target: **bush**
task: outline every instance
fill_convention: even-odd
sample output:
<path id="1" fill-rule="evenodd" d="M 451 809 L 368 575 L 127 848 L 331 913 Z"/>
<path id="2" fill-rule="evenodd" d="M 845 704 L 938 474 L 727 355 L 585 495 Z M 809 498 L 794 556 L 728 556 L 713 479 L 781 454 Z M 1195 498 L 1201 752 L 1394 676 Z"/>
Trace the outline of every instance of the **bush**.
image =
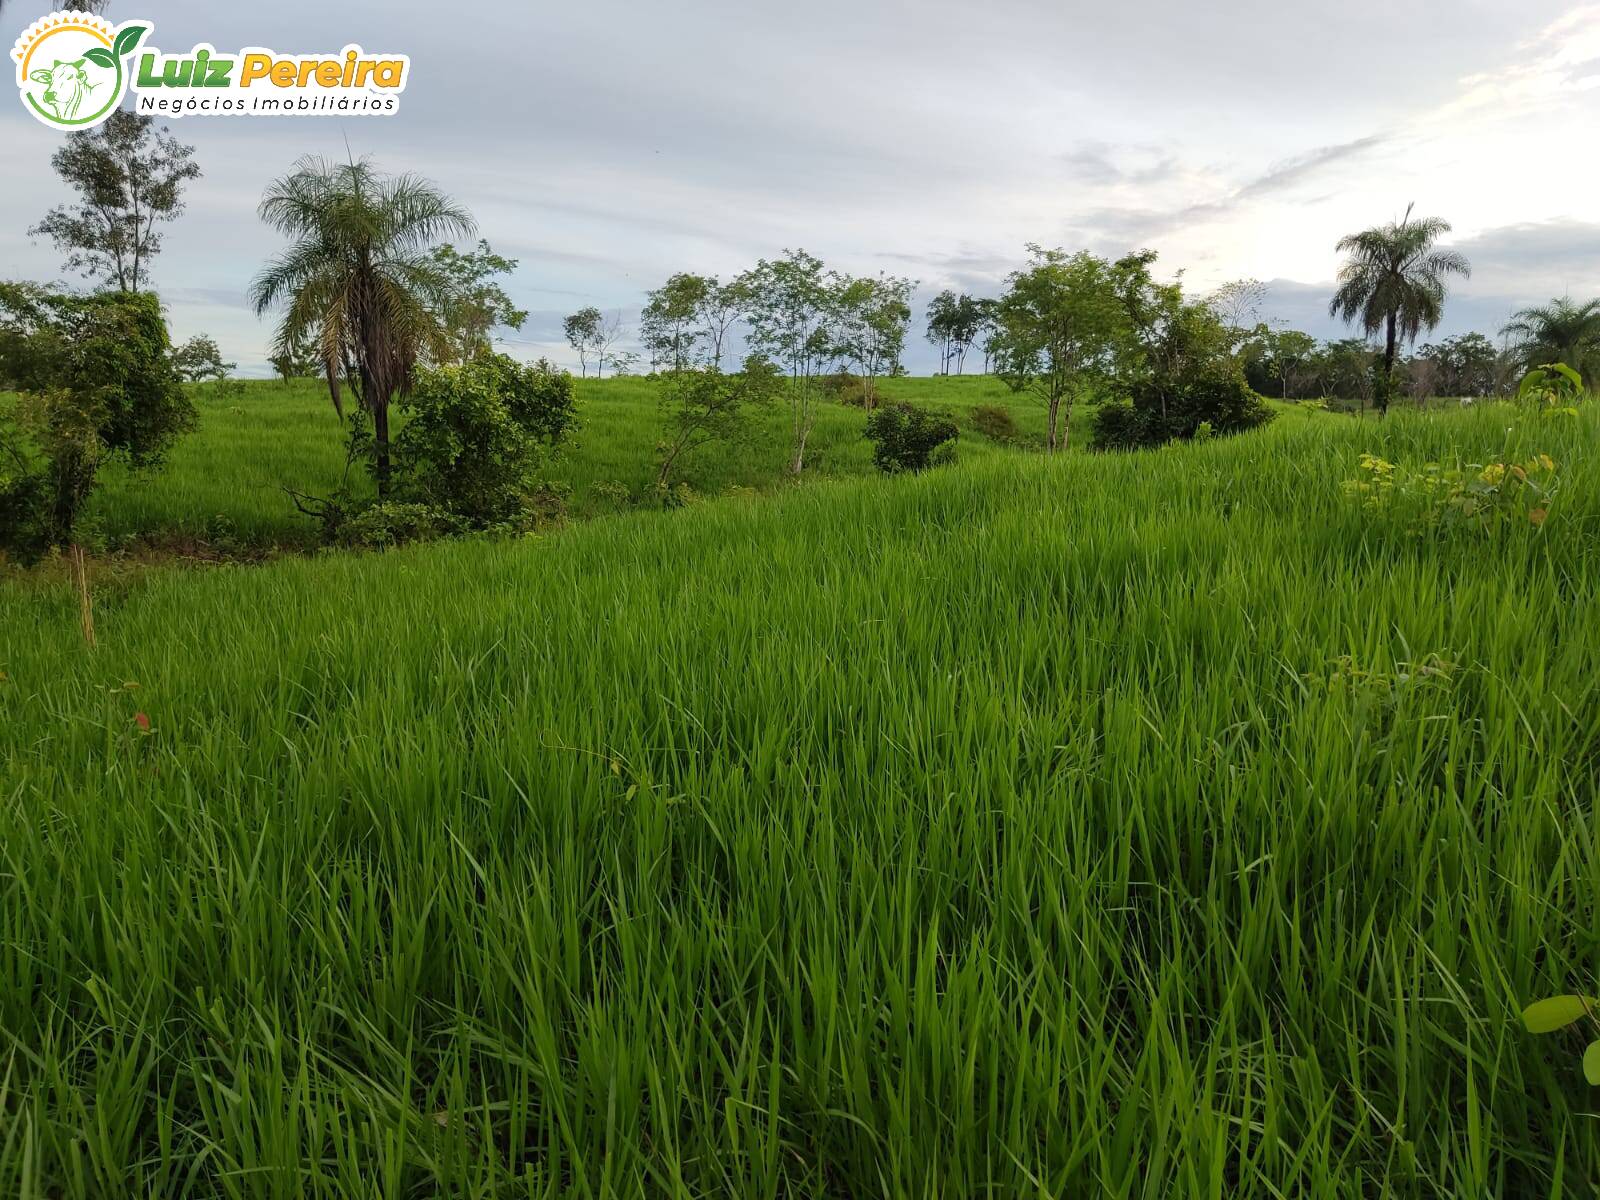
<path id="1" fill-rule="evenodd" d="M 970 420 L 974 429 L 983 436 L 996 443 L 1005 445 L 1016 443 L 1019 439 L 1019 433 L 1014 418 L 1008 409 L 997 405 L 977 405 L 971 411 Z"/>
<path id="2" fill-rule="evenodd" d="M 27 284 L 0 284 L 0 386 L 21 392 L 0 430 L 0 498 L 0 547 L 28 560 L 71 541 L 82 509 L 95 485 L 99 468 L 109 457 L 120 457 L 136 468 L 157 465 L 173 442 L 195 423 L 195 410 L 180 386 L 171 361 L 168 334 L 157 299 L 153 295 L 110 292 L 86 296 L 62 294 Z"/>
<path id="3" fill-rule="evenodd" d="M 1225 436 L 1267 424 L 1275 414 L 1265 401 L 1250 389 L 1238 367 L 1228 363 L 1211 363 L 1169 382 L 1149 381 L 1136 388 L 1131 403 L 1105 402 L 1096 416 L 1090 443 L 1096 450 L 1125 449 L 1159 444 L 1176 439 L 1193 439 L 1204 426 L 1208 436 Z"/>
<path id="4" fill-rule="evenodd" d="M 502 354 L 481 355 L 463 365 L 420 370 L 404 404 L 411 416 L 394 441 L 397 484 L 403 498 L 451 514 L 472 529 L 511 524 L 523 520 L 536 522 L 549 506 L 534 475 L 547 450 L 559 442 L 574 421 L 571 376 L 543 362 L 528 367 Z"/>
<path id="5" fill-rule="evenodd" d="M 1090 443 L 1092 448 L 1099 450 L 1129 450 L 1156 443 L 1161 439 L 1150 435 L 1144 414 L 1125 401 L 1106 401 L 1096 409 L 1092 419 Z"/>
<path id="6" fill-rule="evenodd" d="M 460 522 L 450 514 L 425 504 L 387 501 L 372 504 L 338 525 L 335 537 L 337 543 L 348 548 L 383 549 L 419 541 L 430 540 L 460 532 Z"/>
<path id="7" fill-rule="evenodd" d="M 824 395 L 838 403 L 848 406 L 864 408 L 868 405 L 869 394 L 866 382 L 860 377 L 846 370 L 840 370 L 822 377 L 819 381 L 819 386 Z"/>
<path id="8" fill-rule="evenodd" d="M 881 407 L 868 415 L 865 436 L 874 443 L 873 458 L 878 468 L 887 473 L 922 470 L 935 463 L 940 448 L 958 438 L 959 430 L 955 421 L 946 416 L 932 413 L 907 403 L 896 403 Z M 936 461 L 946 461 L 954 454 L 952 447 Z"/>

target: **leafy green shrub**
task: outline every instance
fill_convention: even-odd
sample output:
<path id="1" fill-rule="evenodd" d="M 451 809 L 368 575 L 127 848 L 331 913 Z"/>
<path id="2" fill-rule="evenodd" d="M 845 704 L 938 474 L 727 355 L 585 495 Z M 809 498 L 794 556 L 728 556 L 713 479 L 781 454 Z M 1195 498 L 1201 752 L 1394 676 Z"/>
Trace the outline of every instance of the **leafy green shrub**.
<path id="1" fill-rule="evenodd" d="M 547 450 L 557 444 L 574 421 L 571 377 L 543 361 L 529 367 L 501 354 L 488 354 L 461 365 L 422 369 L 403 403 L 412 415 L 394 441 L 397 481 L 403 498 L 452 514 L 469 527 L 479 528 L 537 519 L 542 505 L 535 473 Z"/>
<path id="2" fill-rule="evenodd" d="M 1145 415 L 1125 401 L 1107 401 L 1099 405 L 1092 416 L 1090 442 L 1092 448 L 1100 450 L 1129 450 L 1156 443 L 1161 439 L 1148 436 Z"/>
<path id="3" fill-rule="evenodd" d="M 154 295 L 112 292 L 83 296 L 57 293 L 28 284 L 0 284 L 0 387 L 17 389 L 21 394 L 0 423 L 0 548 L 30 561 L 52 547 L 68 544 L 104 461 L 118 456 L 137 468 L 156 465 L 179 435 L 193 427 L 196 414 L 173 369 L 166 326 Z"/>
<path id="4" fill-rule="evenodd" d="M 972 408 L 969 421 L 977 432 L 995 443 L 1004 445 L 1013 444 L 1020 440 L 1019 433 L 1014 418 L 1009 410 L 999 405 L 979 405 Z"/>
<path id="5" fill-rule="evenodd" d="M 877 467 L 887 473 L 922 470 L 934 464 L 936 452 L 947 443 L 952 443 L 960 434 L 955 420 L 902 402 L 883 406 L 868 415 L 865 436 L 874 443 L 873 457 Z"/>
<path id="6" fill-rule="evenodd" d="M 350 548 L 381 549 L 448 536 L 461 531 L 461 522 L 451 514 L 426 504 L 392 501 L 380 501 L 365 508 L 355 515 L 339 523 L 335 537 L 337 544 Z"/>
<path id="7" fill-rule="evenodd" d="M 866 382 L 860 377 L 846 370 L 840 370 L 819 379 L 819 385 L 824 395 L 836 402 L 847 406 L 865 408 L 868 404 L 870 394 Z"/>
<path id="8" fill-rule="evenodd" d="M 1557 362 L 1530 370 L 1521 381 L 1515 397 L 1519 403 L 1534 405 L 1547 410 L 1576 414 L 1578 404 L 1584 397 L 1584 384 L 1580 373 L 1563 363 Z"/>
<path id="9" fill-rule="evenodd" d="M 1145 381 L 1135 387 L 1130 405 L 1112 401 L 1101 405 L 1090 440 L 1095 449 L 1123 449 L 1153 445 L 1177 439 L 1192 439 L 1204 425 L 1212 437 L 1233 434 L 1269 423 L 1275 415 L 1269 405 L 1248 386 L 1240 369 L 1230 362 L 1213 361 L 1180 376 Z"/>
<path id="10" fill-rule="evenodd" d="M 607 511 L 624 511 L 633 505 L 632 491 L 627 484 L 616 480 L 601 480 L 592 485 L 588 491 L 592 505 Z"/>

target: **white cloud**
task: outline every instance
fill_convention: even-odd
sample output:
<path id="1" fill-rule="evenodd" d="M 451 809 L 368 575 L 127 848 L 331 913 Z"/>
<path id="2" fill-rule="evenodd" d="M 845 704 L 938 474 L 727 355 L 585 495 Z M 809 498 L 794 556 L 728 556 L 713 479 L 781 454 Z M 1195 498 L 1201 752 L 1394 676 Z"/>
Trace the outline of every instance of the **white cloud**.
<path id="1" fill-rule="evenodd" d="M 511 288 L 526 308 L 554 317 L 583 303 L 636 310 L 644 290 L 679 268 L 729 273 L 787 246 L 804 246 L 845 270 L 908 273 L 930 288 L 993 289 L 1030 240 L 1116 252 L 1147 243 L 1202 290 L 1239 276 L 1299 281 L 1309 295 L 1333 276 L 1339 235 L 1398 215 L 1408 202 L 1451 219 L 1479 269 L 1447 319 L 1478 321 L 1503 300 L 1595 286 L 1584 252 L 1600 186 L 1600 162 L 1589 151 L 1600 98 L 1600 5 L 1548 0 L 1390 0 L 1379 32 L 1366 10 L 1239 1 L 1141 0 L 1114 6 L 998 0 L 979 9 L 939 0 L 913 7 L 884 0 L 822 0 L 802 8 L 692 0 L 664 6 L 609 0 L 566 6 L 497 7 L 496 54 L 486 59 L 477 30 L 415 0 L 283 0 L 270 8 L 165 0 L 155 18 L 158 44 L 264 44 L 299 52 L 353 41 L 410 52 L 414 71 L 398 118 L 345 121 L 188 119 L 175 125 L 206 169 L 155 270 L 178 337 L 206 328 L 241 363 L 261 363 L 269 334 L 243 304 L 245 282 L 277 242 L 253 214 L 262 187 L 303 153 L 371 153 L 382 166 L 430 175 L 473 209 L 495 248 L 523 261 Z M 0 274 L 52 276 L 59 258 L 22 231 L 63 196 L 47 165 L 58 135 L 0 104 L 0 132 L 14 168 L 0 194 Z M 547 319 L 516 348 L 567 357 Z M 0 19 L 0 42 L 14 36 L 35 0 L 13 0 Z"/>

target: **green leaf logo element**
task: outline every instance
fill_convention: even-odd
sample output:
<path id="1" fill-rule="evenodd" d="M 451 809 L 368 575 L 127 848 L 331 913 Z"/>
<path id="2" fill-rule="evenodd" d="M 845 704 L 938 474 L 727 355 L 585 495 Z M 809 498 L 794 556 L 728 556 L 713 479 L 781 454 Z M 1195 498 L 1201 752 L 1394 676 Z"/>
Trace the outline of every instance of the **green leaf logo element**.
<path id="1" fill-rule="evenodd" d="M 116 34 L 111 54 L 116 58 L 120 59 L 131 53 L 150 30 L 151 26 L 147 25 L 128 25 Z"/>
<path id="2" fill-rule="evenodd" d="M 103 47 L 94 47 L 85 52 L 84 59 L 101 67 L 109 69 L 115 67 L 117 61 L 109 50 Z"/>

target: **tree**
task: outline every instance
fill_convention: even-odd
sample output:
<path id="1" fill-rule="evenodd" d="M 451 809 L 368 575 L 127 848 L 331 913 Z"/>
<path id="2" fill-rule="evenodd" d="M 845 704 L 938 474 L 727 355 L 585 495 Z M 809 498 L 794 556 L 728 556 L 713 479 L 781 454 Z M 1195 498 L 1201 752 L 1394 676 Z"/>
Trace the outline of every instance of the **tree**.
<path id="1" fill-rule="evenodd" d="M 674 371 L 683 371 L 692 359 L 697 345 L 708 335 L 700 323 L 700 313 L 710 294 L 717 286 L 716 279 L 689 273 L 673 274 L 660 288 L 648 293 L 646 303 L 641 313 L 640 338 L 651 358 L 652 367 L 666 366 Z"/>
<path id="2" fill-rule="evenodd" d="M 315 375 L 321 368 L 315 345 L 305 331 L 300 331 L 287 346 L 280 347 L 276 345 L 269 347 L 268 362 L 286 385 L 294 378 Z"/>
<path id="3" fill-rule="evenodd" d="M 125 292 L 139 292 L 147 287 L 150 262 L 161 250 L 162 235 L 157 226 L 182 214 L 184 185 L 202 174 L 193 160 L 193 148 L 178 141 L 163 127 L 157 128 L 151 118 L 117 108 L 104 123 L 91 130 L 69 134 L 51 158 L 52 166 L 65 183 L 77 193 L 77 202 L 52 208 L 28 233 L 47 237 L 66 254 L 66 265 L 84 276 Z"/>
<path id="4" fill-rule="evenodd" d="M 1206 302 L 1226 328 L 1234 334 L 1236 343 L 1242 343 L 1260 324 L 1260 315 L 1268 290 L 1265 285 L 1253 277 L 1227 282 L 1208 297 Z"/>
<path id="5" fill-rule="evenodd" d="M 515 306 L 495 277 L 515 272 L 519 261 L 495 254 L 486 240 L 479 239 L 476 249 L 462 253 L 449 243 L 435 247 L 431 254 L 433 268 L 447 284 L 448 290 L 442 302 L 440 314 L 449 349 L 443 362 L 463 363 L 478 355 L 492 350 L 492 331 L 499 327 L 520 330 L 529 314 Z"/>
<path id="6" fill-rule="evenodd" d="M 748 409 L 772 403 L 781 389 L 783 380 L 774 364 L 758 356 L 751 356 L 737 373 L 723 373 L 718 365 L 709 362 L 697 368 L 688 366 L 663 373 L 659 379 L 660 399 L 666 418 L 664 440 L 658 445 L 659 465 L 656 487 L 665 492 L 671 485 L 673 473 L 684 457 L 715 441 L 730 442 L 744 437 L 748 429 Z"/>
<path id="7" fill-rule="evenodd" d="M 586 378 L 589 355 L 598 347 L 602 334 L 602 314 L 597 307 L 587 306 L 563 319 L 563 329 L 568 343 L 579 355 L 581 376 Z"/>
<path id="8" fill-rule="evenodd" d="M 958 375 L 963 372 L 965 355 L 979 335 L 989 314 L 982 302 L 966 294 L 959 294 L 947 289 L 930 301 L 927 311 L 926 339 L 941 348 L 941 373 L 949 374 L 951 363 L 955 363 Z"/>
<path id="9" fill-rule="evenodd" d="M 864 406 L 870 411 L 876 406 L 875 376 L 894 372 L 902 355 L 911 311 L 910 300 L 914 285 L 911 280 L 881 274 L 877 277 L 841 278 L 836 286 L 840 328 L 837 349 L 844 359 L 856 366 L 864 381 Z"/>
<path id="10" fill-rule="evenodd" d="M 1318 347 L 1316 339 L 1301 331 L 1290 329 L 1265 330 L 1260 336 L 1262 366 L 1277 383 L 1281 399 L 1290 399 L 1292 392 L 1297 399 L 1307 366 L 1312 363 Z"/>
<path id="11" fill-rule="evenodd" d="M 574 412 L 570 376 L 543 361 L 528 367 L 503 354 L 478 353 L 464 363 L 419 369 L 415 383 L 401 402 L 409 417 L 395 441 L 398 483 L 405 497 L 446 512 L 470 529 L 522 520 L 534 509 L 535 471 L 547 451 L 557 445 L 572 424 Z"/>
<path id="12" fill-rule="evenodd" d="M 990 298 L 983 298 L 975 301 L 978 316 L 976 336 L 983 354 L 982 374 L 989 375 L 991 367 L 997 329 L 997 300 Z"/>
<path id="13" fill-rule="evenodd" d="M 1328 385 L 1333 394 L 1342 398 L 1358 400 L 1363 415 L 1374 398 L 1376 376 L 1381 372 L 1377 351 L 1369 341 L 1359 338 L 1350 338 L 1330 343 L 1326 351 L 1328 363 Z"/>
<path id="14" fill-rule="evenodd" d="M 603 378 L 604 370 L 607 361 L 615 361 L 619 356 L 613 353 L 613 348 L 622 338 L 626 332 L 621 319 L 621 312 L 617 309 L 608 320 L 603 320 L 597 329 L 593 346 L 596 356 L 597 378 Z"/>
<path id="15" fill-rule="evenodd" d="M 1593 383 L 1600 375 L 1600 298 L 1579 304 L 1565 297 L 1519 310 L 1501 332 L 1510 338 L 1522 365 L 1529 368 L 1563 361 Z"/>
<path id="16" fill-rule="evenodd" d="M 237 367 L 237 363 L 223 361 L 219 347 L 211 336 L 200 332 L 172 352 L 171 361 L 174 370 L 182 381 L 194 383 L 210 380 L 222 381 Z"/>
<path id="17" fill-rule="evenodd" d="M 742 277 L 721 285 L 715 276 L 706 277 L 708 285 L 697 307 L 697 317 L 707 348 L 707 360 L 710 365 L 720 366 L 726 347 L 727 338 L 733 327 L 743 320 L 750 305 L 750 298 Z"/>
<path id="18" fill-rule="evenodd" d="M 109 0 L 68 0 L 58 6 L 62 9 L 68 11 L 77 11 L 97 13 L 103 12 L 108 5 Z M 0 0 L 0 13 L 4 12 L 6 5 L 6 0 Z M 51 5 L 51 9 L 57 6 Z"/>
<path id="19" fill-rule="evenodd" d="M 1437 359 L 1423 354 L 1416 354 L 1405 365 L 1404 377 L 1406 391 L 1411 400 L 1420 408 L 1426 407 L 1427 400 L 1441 390 L 1442 373 Z"/>
<path id="20" fill-rule="evenodd" d="M 108 458 L 121 457 L 137 468 L 156 465 L 179 436 L 194 426 L 195 413 L 173 370 L 166 327 L 154 295 L 112 291 L 86 296 L 57 293 L 32 285 L 0 284 L 0 386 L 20 392 L 10 426 L 0 421 L 0 545 L 28 559 L 72 541 L 78 518 L 96 483 L 98 469 Z"/>
<path id="21" fill-rule="evenodd" d="M 431 251 L 447 235 L 471 236 L 476 230 L 472 217 L 431 183 L 414 175 L 383 176 L 366 160 L 335 165 L 310 156 L 299 161 L 292 172 L 269 186 L 258 210 L 265 223 L 292 240 L 252 281 L 249 296 L 258 315 L 283 305 L 276 341 L 277 352 L 288 353 L 300 338 L 315 337 L 335 408 L 342 416 L 341 382 L 355 390 L 361 409 L 372 416 L 374 471 L 380 496 L 386 495 L 390 477 L 389 402 L 409 387 L 416 364 L 423 355 L 442 362 L 450 352 L 450 338 L 440 316 L 451 297 L 451 280 L 439 270 Z"/>
<path id="22" fill-rule="evenodd" d="M 1225 323 L 1210 302 L 1186 299 L 1179 279 L 1159 281 L 1152 274 L 1156 253 L 1142 249 L 1110 263 L 1108 277 L 1122 323 L 1122 334 L 1111 341 L 1102 373 L 1109 370 L 1130 401 L 1103 404 L 1096 416 L 1092 440 L 1097 449 L 1129 448 L 1198 436 L 1203 429 L 1212 434 L 1230 434 L 1253 428 L 1271 418 L 1271 411 L 1249 387 L 1237 349 L 1236 331 Z"/>
<path id="23" fill-rule="evenodd" d="M 1498 352 L 1492 342 L 1479 332 L 1446 338 L 1437 345 L 1429 344 L 1422 347 L 1415 358 L 1433 363 L 1433 385 L 1440 395 L 1459 397 L 1482 397 L 1494 394 L 1496 387 Z"/>
<path id="24" fill-rule="evenodd" d="M 997 371 L 1013 391 L 1029 390 L 1041 398 L 1048 411 L 1047 448 L 1052 452 L 1066 448 L 1070 435 L 1070 406 L 1095 380 L 1109 375 L 1127 330 L 1110 263 L 1086 252 L 1073 254 L 1029 244 L 1030 265 L 1008 277 L 1007 290 L 998 300 L 995 356 Z"/>
<path id="25" fill-rule="evenodd" d="M 1384 332 L 1383 386 L 1377 390 L 1380 410 L 1385 412 L 1392 387 L 1398 340 L 1413 342 L 1420 332 L 1435 329 L 1441 320 L 1448 276 L 1470 276 L 1470 263 L 1457 251 L 1436 249 L 1437 240 L 1452 229 L 1449 223 L 1439 218 L 1412 218 L 1410 206 L 1401 221 L 1346 236 L 1338 242 L 1336 249 L 1349 257 L 1339 273 L 1339 287 L 1330 304 L 1330 314 L 1350 323 L 1358 323 L 1369 337 Z"/>
<path id="26" fill-rule="evenodd" d="M 753 345 L 787 372 L 793 453 L 790 470 L 797 475 L 803 471 L 806 444 L 815 421 L 819 395 L 816 378 L 823 365 L 836 355 L 837 338 L 835 298 L 837 277 L 825 271 L 820 260 L 802 250 L 786 251 L 781 259 L 761 261 L 737 281 L 749 306 L 748 317 Z"/>
<path id="27" fill-rule="evenodd" d="M 1185 376 L 1213 365 L 1233 355 L 1234 337 L 1207 302 L 1186 300 L 1179 279 L 1163 282 L 1154 278 L 1152 269 L 1158 257 L 1154 251 L 1140 250 L 1121 257 L 1109 266 L 1110 283 L 1124 319 L 1125 337 L 1117 346 L 1113 363 L 1123 387 L 1131 393 L 1143 393 L 1144 400 L 1158 410 L 1163 428 L 1168 416 L 1168 394 L 1185 389 Z"/>

